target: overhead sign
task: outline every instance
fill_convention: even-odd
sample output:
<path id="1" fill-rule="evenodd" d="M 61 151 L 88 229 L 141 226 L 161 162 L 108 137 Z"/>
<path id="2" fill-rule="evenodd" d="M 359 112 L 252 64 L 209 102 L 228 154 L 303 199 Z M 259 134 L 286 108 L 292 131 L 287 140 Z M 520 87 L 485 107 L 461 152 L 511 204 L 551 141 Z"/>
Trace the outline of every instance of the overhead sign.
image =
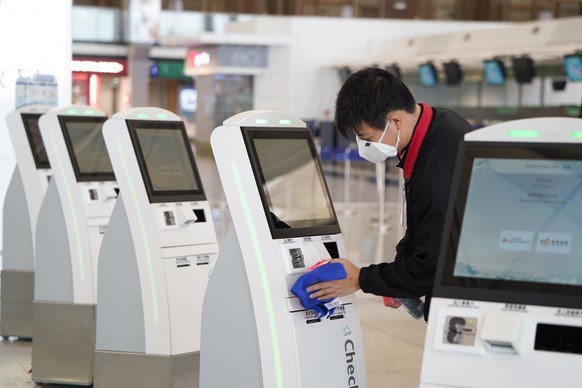
<path id="1" fill-rule="evenodd" d="M 127 69 L 127 59 L 95 58 L 87 58 L 75 57 L 70 65 L 73 72 L 104 74 L 110 74 L 122 76 L 126 76 L 128 72 Z"/>
<path id="2" fill-rule="evenodd" d="M 226 74 L 233 74 L 250 75 L 265 72 L 268 66 L 268 50 L 267 46 L 257 45 L 218 45 L 220 46 L 205 47 L 201 49 L 194 49 L 189 51 L 185 63 L 184 74 L 189 75 Z"/>

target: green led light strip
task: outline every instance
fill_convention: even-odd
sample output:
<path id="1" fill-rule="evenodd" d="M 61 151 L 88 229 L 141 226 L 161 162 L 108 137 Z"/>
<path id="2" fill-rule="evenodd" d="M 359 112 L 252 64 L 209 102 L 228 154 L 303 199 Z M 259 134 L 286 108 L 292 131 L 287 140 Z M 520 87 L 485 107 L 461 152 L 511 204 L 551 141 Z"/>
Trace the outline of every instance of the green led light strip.
<path id="1" fill-rule="evenodd" d="M 66 193 L 71 214 L 72 214 L 74 234 L 75 234 L 77 250 L 78 252 L 78 258 L 81 281 L 85 281 L 84 259 L 77 217 L 77 215 L 73 201 L 71 189 L 65 173 L 63 164 L 61 156 L 57 146 L 53 131 L 50 131 L 51 142 L 54 149 L 54 152 L 57 158 L 57 162 L 60 172 L 63 181 L 64 181 Z"/>
<path id="2" fill-rule="evenodd" d="M 255 122 L 257 124 L 269 124 L 268 119 L 262 118 L 258 118 L 260 119 L 256 119 Z"/>
<path id="3" fill-rule="evenodd" d="M 582 138 L 582 131 L 572 131 L 571 135 L 572 135 L 573 138 Z"/>
<path id="4" fill-rule="evenodd" d="M 284 125 L 289 125 L 293 122 L 289 119 L 280 119 L 279 122 L 279 124 Z"/>
<path id="5" fill-rule="evenodd" d="M 536 138 L 540 136 L 539 131 L 531 130 L 509 130 L 508 132 L 508 136 L 510 137 L 525 138 Z"/>
<path id="6" fill-rule="evenodd" d="M 159 315 L 157 301 L 157 290 L 153 270 L 151 254 L 147 244 L 147 235 L 145 230 L 145 226 L 141 212 L 137 205 L 138 201 L 135 188 L 130 178 L 129 181 L 130 192 L 134 206 L 136 215 L 137 215 L 143 244 L 146 254 L 148 275 L 152 291 L 152 303 L 154 311 L 155 326 L 159 326 Z M 119 140 L 116 143 L 117 150 L 121 158 L 124 172 L 127 177 L 131 177 Z"/>
<path id="7" fill-rule="evenodd" d="M 281 360 L 278 340 L 277 327 L 275 321 L 275 317 L 273 309 L 273 304 L 269 288 L 268 279 L 262 253 L 251 213 L 248 206 L 248 203 L 238 169 L 237 165 L 233 161 L 232 166 L 233 172 L 240 199 L 241 199 L 243 210 L 247 224 L 250 233 L 256 259 L 259 267 L 259 271 L 264 295 L 265 295 L 265 304 L 267 308 L 269 326 L 270 328 L 275 365 L 276 387 L 283 387 Z"/>

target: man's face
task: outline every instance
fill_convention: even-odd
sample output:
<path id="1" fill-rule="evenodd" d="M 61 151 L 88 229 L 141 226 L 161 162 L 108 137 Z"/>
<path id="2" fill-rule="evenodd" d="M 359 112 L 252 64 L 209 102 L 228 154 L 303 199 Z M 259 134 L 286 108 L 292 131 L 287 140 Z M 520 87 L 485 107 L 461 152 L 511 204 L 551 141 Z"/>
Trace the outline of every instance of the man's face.
<path id="1" fill-rule="evenodd" d="M 370 142 L 378 142 L 382 136 L 383 131 L 384 133 L 384 128 L 380 129 L 373 128 L 368 125 L 364 123 L 359 127 L 359 131 L 355 134 L 362 140 Z M 394 123 L 390 123 L 388 128 L 381 141 L 383 144 L 390 145 L 395 145 L 397 140 L 397 131 L 395 127 Z"/>

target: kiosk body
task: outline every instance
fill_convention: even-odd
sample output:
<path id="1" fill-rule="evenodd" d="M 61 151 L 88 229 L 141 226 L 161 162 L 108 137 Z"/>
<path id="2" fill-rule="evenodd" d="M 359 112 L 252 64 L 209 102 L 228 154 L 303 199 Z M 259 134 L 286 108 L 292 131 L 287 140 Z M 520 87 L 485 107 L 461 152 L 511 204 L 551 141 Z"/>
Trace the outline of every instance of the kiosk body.
<path id="1" fill-rule="evenodd" d="M 16 336 L 22 338 L 32 338 L 32 317 L 34 290 L 35 247 L 34 243 L 38 213 L 52 173 L 39 130 L 38 121 L 41 115 L 52 107 L 43 105 L 32 105 L 15 110 L 7 115 L 6 122 L 17 160 L 14 172 L 8 187 L 4 204 L 3 223 L 6 227 L 3 230 L 3 267 L 0 275 L 2 279 L 0 293 L 0 336 Z"/>
<path id="2" fill-rule="evenodd" d="M 92 384 L 93 356 L 95 332 L 95 316 L 97 260 L 102 239 L 117 196 L 117 186 L 102 135 L 102 126 L 106 118 L 104 113 L 88 106 L 75 105 L 67 107 L 54 108 L 40 117 L 39 126 L 49 159 L 54 173 L 39 211 L 36 233 L 36 257 L 33 324 L 34 340 L 32 350 L 33 380 L 37 382 L 88 385 Z"/>
<path id="3" fill-rule="evenodd" d="M 365 366 L 359 318 L 354 295 L 346 297 L 329 318 L 318 318 L 313 310 L 306 310 L 290 290 L 295 281 L 312 266 L 321 260 L 345 255 L 344 243 L 310 131 L 302 121 L 286 113 L 277 111 L 249 111 L 234 116 L 212 132 L 211 144 L 232 218 L 232 224 L 222 245 L 220 254 L 204 300 L 202 320 L 201 369 L 201 387 L 237 386 L 250 387 L 366 387 Z M 230 371 L 224 374 L 223 365 L 229 365 Z"/>
<path id="4" fill-rule="evenodd" d="M 540 118 L 513 121 L 484 128 L 467 134 L 460 150 L 436 277 L 427 331 L 421 376 L 421 387 L 475 387 L 480 386 L 575 387 L 581 385 L 577 370 L 582 361 L 582 187 L 582 120 L 563 118 Z"/>
<path id="5" fill-rule="evenodd" d="M 210 208 L 204 192 L 190 143 L 183 123 L 178 116 L 166 110 L 155 108 L 133 108 L 115 115 L 104 124 L 105 139 L 122 194 L 116 204 L 102 246 L 99 263 L 95 365 L 95 387 L 125 386 L 129 380 L 134 387 L 198 387 L 201 309 L 208 279 L 218 255 L 218 245 Z"/>

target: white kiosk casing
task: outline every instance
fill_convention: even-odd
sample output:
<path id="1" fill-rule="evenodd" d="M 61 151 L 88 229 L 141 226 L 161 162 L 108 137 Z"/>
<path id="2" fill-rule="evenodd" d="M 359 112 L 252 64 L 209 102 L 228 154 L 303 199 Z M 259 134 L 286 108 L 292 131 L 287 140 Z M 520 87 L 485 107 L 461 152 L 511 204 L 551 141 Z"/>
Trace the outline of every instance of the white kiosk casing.
<path id="1" fill-rule="evenodd" d="M 32 351 L 33 372 L 32 377 L 35 382 L 88 385 L 92 383 L 95 317 L 97 261 L 102 238 L 107 226 L 117 195 L 117 186 L 102 135 L 102 126 L 106 118 L 105 113 L 84 104 L 51 109 L 39 119 L 41 135 L 54 173 L 39 211 L 36 234 L 36 256 L 33 328 L 34 340 Z"/>
<path id="2" fill-rule="evenodd" d="M 176 115 L 166 110 L 157 108 L 132 108 L 115 115 L 104 124 L 104 136 L 122 194 L 117 201 L 103 244 L 99 261 L 96 350 L 95 359 L 95 387 L 119 386 L 128 381 L 135 387 L 198 387 L 201 312 L 203 298 L 211 271 L 218 256 L 218 244 L 210 207 L 207 201 L 183 121 Z"/>
<path id="3" fill-rule="evenodd" d="M 44 105 L 31 105 L 13 111 L 7 115 L 6 122 L 17 161 L 7 192 L 4 204 L 3 221 L 3 242 L 3 264 L 1 276 L 0 305 L 0 335 L 32 338 L 32 308 L 34 293 L 35 232 L 38 213 L 52 173 L 39 129 L 38 122 L 41 115 L 52 107 Z"/>
<path id="4" fill-rule="evenodd" d="M 421 376 L 421 387 L 580 387 L 579 367 L 582 360 L 582 120 L 571 118 L 536 118 L 505 122 L 468 133 L 460 150 L 436 277 L 427 330 Z"/>
<path id="5" fill-rule="evenodd" d="M 220 254 L 205 296 L 202 319 L 201 372 L 201 388 L 240 386 L 249 387 L 315 387 L 319 388 L 366 387 L 366 373 L 359 318 L 354 295 L 342 298 L 342 303 L 329 318 L 317 318 L 314 310 L 306 310 L 290 290 L 297 279 L 319 260 L 346 255 L 343 239 L 311 134 L 305 123 L 293 116 L 281 111 L 249 111 L 233 116 L 212 132 L 211 144 L 232 218 L 232 224 L 222 245 Z"/>

